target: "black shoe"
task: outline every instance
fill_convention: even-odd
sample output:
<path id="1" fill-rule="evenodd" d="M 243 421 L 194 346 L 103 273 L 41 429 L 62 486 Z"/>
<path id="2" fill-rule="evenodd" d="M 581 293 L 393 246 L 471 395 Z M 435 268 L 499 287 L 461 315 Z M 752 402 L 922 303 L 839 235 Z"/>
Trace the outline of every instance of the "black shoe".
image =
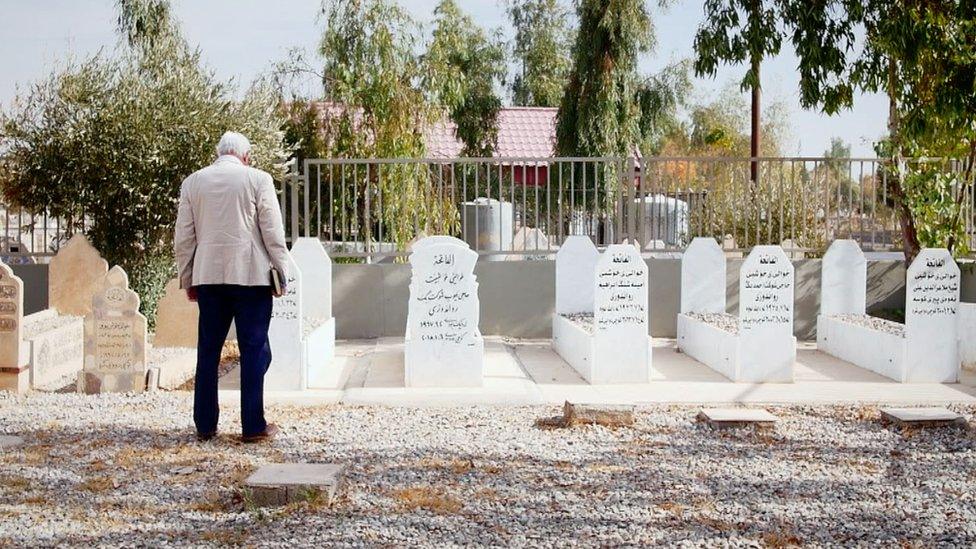
<path id="1" fill-rule="evenodd" d="M 216 437 L 217 433 L 216 431 L 208 433 L 200 433 L 198 432 L 196 436 L 198 441 L 204 442 L 211 440 Z"/>

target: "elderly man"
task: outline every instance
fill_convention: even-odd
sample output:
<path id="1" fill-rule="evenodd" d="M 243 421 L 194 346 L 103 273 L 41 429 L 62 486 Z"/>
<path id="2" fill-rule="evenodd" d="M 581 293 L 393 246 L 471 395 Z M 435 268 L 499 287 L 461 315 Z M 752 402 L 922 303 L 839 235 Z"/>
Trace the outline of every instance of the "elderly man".
<path id="1" fill-rule="evenodd" d="M 218 368 L 222 348 L 233 319 L 241 354 L 241 397 L 242 441 L 251 442 L 273 438 L 278 427 L 265 421 L 263 406 L 263 381 L 272 360 L 268 336 L 273 296 L 277 298 L 271 282 L 271 268 L 277 270 L 283 285 L 288 275 L 288 254 L 281 217 L 272 178 L 268 173 L 250 167 L 250 142 L 240 133 L 226 132 L 217 145 L 217 161 L 183 180 L 175 231 L 175 250 L 181 287 L 199 307 L 198 343 L 194 403 L 194 420 L 199 440 L 208 440 L 216 436 L 218 420 Z"/>

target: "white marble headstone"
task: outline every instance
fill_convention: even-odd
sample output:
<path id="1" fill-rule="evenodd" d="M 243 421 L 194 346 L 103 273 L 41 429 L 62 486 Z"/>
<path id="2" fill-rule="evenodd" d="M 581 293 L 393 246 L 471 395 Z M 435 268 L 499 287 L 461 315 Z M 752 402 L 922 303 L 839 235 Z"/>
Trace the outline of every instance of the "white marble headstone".
<path id="1" fill-rule="evenodd" d="M 0 262 L 0 369 L 18 369 L 24 365 L 24 343 L 22 339 L 23 321 L 23 283 L 20 278 L 14 275 L 12 269 L 7 265 Z"/>
<path id="2" fill-rule="evenodd" d="M 299 237 L 292 248 L 291 253 L 301 273 L 302 279 L 302 295 L 305 317 L 327 319 L 332 317 L 332 262 L 320 240 L 316 238 Z"/>
<path id="3" fill-rule="evenodd" d="M 593 295 L 595 267 L 601 255 L 588 236 L 574 235 L 566 238 L 556 255 L 556 298 L 555 313 L 561 315 L 583 313 L 592 313 L 594 309 Z"/>
<path id="4" fill-rule="evenodd" d="M 792 372 L 795 359 L 795 342 L 793 335 L 794 267 L 780 246 L 760 245 L 753 248 L 741 267 L 739 286 L 739 380 L 744 381 L 792 381 Z"/>
<path id="5" fill-rule="evenodd" d="M 520 227 L 513 237 L 513 243 L 512 247 L 513 251 L 539 251 L 539 255 L 527 254 L 515 254 L 508 256 L 509 260 L 534 260 L 545 259 L 547 251 L 550 249 L 550 243 L 548 238 L 543 231 L 537 228 Z"/>
<path id="6" fill-rule="evenodd" d="M 907 272 L 905 329 L 906 343 L 906 382 L 952 383 L 958 380 L 959 363 L 957 335 L 960 288 L 960 269 L 946 249 L 927 248 L 921 251 L 912 263 Z"/>
<path id="7" fill-rule="evenodd" d="M 92 297 L 91 313 L 85 317 L 85 351 L 83 376 L 99 379 L 97 390 L 91 382 L 83 382 L 82 387 L 88 386 L 90 392 L 106 392 L 135 390 L 140 391 L 144 389 L 147 347 L 147 320 L 139 311 L 140 299 L 137 293 L 130 289 L 127 274 L 121 267 L 115 266 L 105 274 L 100 285 Z"/>
<path id="8" fill-rule="evenodd" d="M 306 384 L 304 368 L 303 321 L 303 289 L 302 285 L 303 275 L 293 257 L 289 254 L 289 273 L 286 283 L 286 294 L 279 298 L 274 298 L 269 333 L 269 339 L 272 355 L 272 362 L 265 377 L 264 386 L 266 390 L 303 390 Z"/>
<path id="9" fill-rule="evenodd" d="M 595 365 L 591 382 L 596 383 L 644 383 L 649 381 L 650 367 L 648 296 L 648 269 L 638 250 L 632 245 L 619 244 L 609 246 L 599 259 L 595 270 L 594 301 L 594 356 L 599 357 L 599 364 Z"/>
<path id="10" fill-rule="evenodd" d="M 681 266 L 680 313 L 726 313 L 726 256 L 715 239 L 707 237 L 696 237 L 683 253 Z"/>
<path id="11" fill-rule="evenodd" d="M 857 241 L 844 239 L 832 242 L 822 261 L 820 314 L 827 315 L 850 314 L 865 314 L 866 306 L 867 261 Z"/>
<path id="12" fill-rule="evenodd" d="M 461 241 L 452 237 L 430 236 L 416 243 L 410 256 L 411 276 L 405 347 L 405 382 L 408 387 L 455 386 L 481 386 L 484 364 L 484 343 L 478 326 L 480 313 L 477 282 L 473 271 L 479 255 Z"/>

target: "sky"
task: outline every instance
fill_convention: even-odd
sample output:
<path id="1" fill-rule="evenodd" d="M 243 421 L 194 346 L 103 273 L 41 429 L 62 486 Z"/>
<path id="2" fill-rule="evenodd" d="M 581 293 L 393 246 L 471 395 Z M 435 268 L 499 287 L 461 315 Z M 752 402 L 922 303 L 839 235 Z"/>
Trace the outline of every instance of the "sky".
<path id="1" fill-rule="evenodd" d="M 244 85 L 267 71 L 296 47 L 313 52 L 322 28 L 320 0 L 172 0 L 186 38 L 201 49 L 205 63 L 222 79 L 233 78 Z M 82 59 L 103 49 L 109 51 L 117 45 L 115 0 L 0 0 L 0 99 L 5 110 L 19 91 L 45 76 L 69 58 Z M 763 102 L 781 102 L 789 114 L 788 155 L 821 156 L 835 136 L 851 145 L 853 157 L 874 157 L 871 143 L 883 134 L 887 113 L 887 101 L 879 94 L 856 96 L 854 109 L 833 117 L 801 109 L 798 101 L 796 57 L 787 43 L 780 55 L 762 64 Z M 658 45 L 655 52 L 641 59 L 640 70 L 649 75 L 673 61 L 693 57 L 693 37 L 702 17 L 702 0 L 676 0 L 664 11 L 655 0 L 647 3 L 656 27 Z M 486 29 L 501 28 L 511 36 L 503 5 L 499 1 L 458 0 L 459 5 Z M 744 66 L 722 67 L 714 79 L 694 79 L 695 99 L 707 101 L 743 78 Z M 401 5 L 422 22 L 431 20 L 434 2 L 399 0 Z M 316 91 L 316 86 L 309 82 L 308 91 Z"/>

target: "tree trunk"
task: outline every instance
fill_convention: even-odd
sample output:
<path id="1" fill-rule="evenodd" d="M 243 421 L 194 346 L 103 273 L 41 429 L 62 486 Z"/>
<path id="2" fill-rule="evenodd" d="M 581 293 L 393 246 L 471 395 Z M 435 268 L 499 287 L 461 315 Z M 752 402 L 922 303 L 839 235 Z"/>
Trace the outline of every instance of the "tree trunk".
<path id="1" fill-rule="evenodd" d="M 888 178 L 888 188 L 898 210 L 903 242 L 903 250 L 907 266 L 911 263 L 919 252 L 921 247 L 918 238 L 917 230 L 910 206 L 904 191 L 902 161 L 904 156 L 900 133 L 900 119 L 898 111 L 897 94 L 897 68 L 895 59 L 888 59 L 888 85 L 889 111 L 888 124 L 889 138 L 893 145 L 891 177 Z"/>
<path id="2" fill-rule="evenodd" d="M 752 69 L 756 78 L 756 82 L 752 88 L 751 117 L 751 140 L 750 155 L 754 159 L 760 156 L 761 136 L 761 97 L 760 74 L 760 59 L 757 57 L 752 57 Z M 759 169 L 758 163 L 754 160 L 750 164 L 750 178 L 754 186 L 758 183 Z"/>

